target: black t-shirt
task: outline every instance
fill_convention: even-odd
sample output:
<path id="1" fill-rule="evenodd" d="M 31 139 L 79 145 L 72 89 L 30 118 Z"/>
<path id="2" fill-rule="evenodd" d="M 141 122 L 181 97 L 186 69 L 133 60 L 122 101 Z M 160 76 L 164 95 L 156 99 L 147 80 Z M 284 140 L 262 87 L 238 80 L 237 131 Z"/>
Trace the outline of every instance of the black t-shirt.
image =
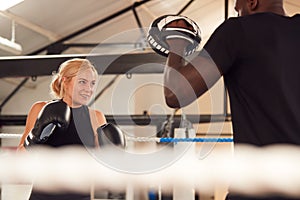
<path id="1" fill-rule="evenodd" d="M 218 27 L 204 47 L 220 70 L 224 77 L 225 84 L 229 93 L 235 143 L 246 143 L 260 146 L 277 143 L 300 144 L 300 37 L 300 14 L 291 17 L 287 17 L 271 13 L 260 13 L 248 16 L 231 18 Z"/>

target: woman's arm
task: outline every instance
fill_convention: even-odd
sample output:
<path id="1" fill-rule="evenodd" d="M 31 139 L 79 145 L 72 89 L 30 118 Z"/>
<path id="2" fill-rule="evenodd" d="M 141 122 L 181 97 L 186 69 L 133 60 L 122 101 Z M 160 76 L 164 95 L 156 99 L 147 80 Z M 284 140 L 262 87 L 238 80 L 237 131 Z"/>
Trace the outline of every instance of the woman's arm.
<path id="1" fill-rule="evenodd" d="M 39 102 L 34 103 L 29 111 L 26 121 L 26 123 L 24 131 L 18 146 L 17 150 L 25 150 L 24 145 L 25 140 L 28 135 L 34 126 L 35 123 L 40 111 L 46 103 L 46 102 L 39 101 Z"/>
<path id="2" fill-rule="evenodd" d="M 98 110 L 90 110 L 91 121 L 94 132 L 95 140 L 95 146 L 98 147 L 99 147 L 98 138 L 97 129 L 104 124 L 108 123 L 107 122 L 104 114 Z"/>

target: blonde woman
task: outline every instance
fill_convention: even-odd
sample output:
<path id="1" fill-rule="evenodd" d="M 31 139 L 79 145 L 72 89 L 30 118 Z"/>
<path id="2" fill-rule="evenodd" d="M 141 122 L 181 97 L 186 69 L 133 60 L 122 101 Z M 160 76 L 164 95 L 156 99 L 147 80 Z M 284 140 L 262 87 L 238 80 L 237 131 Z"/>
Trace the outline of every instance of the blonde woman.
<path id="1" fill-rule="evenodd" d="M 51 93 L 54 97 L 54 100 L 46 101 L 40 101 L 33 104 L 28 114 L 25 129 L 18 148 L 20 150 L 25 150 L 27 146 L 36 145 L 47 145 L 51 147 L 59 147 L 69 145 L 80 145 L 94 148 L 98 146 L 97 128 L 107 123 L 105 117 L 100 111 L 91 109 L 87 105 L 95 90 L 98 75 L 94 66 L 86 59 L 80 59 L 76 58 L 74 59 L 68 60 L 61 64 L 50 85 Z M 80 194 L 61 194 L 57 195 L 34 192 L 31 195 L 30 200 L 39 199 L 90 199 L 89 194 L 84 195 Z"/>

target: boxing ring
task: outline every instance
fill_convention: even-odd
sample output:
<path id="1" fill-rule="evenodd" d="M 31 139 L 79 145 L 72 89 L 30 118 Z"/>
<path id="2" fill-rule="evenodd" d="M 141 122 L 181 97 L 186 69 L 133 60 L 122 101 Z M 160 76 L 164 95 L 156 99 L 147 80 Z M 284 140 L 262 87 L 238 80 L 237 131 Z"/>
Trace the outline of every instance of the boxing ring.
<path id="1" fill-rule="evenodd" d="M 260 148 L 247 145 L 236 145 L 233 154 L 221 148 L 215 148 L 218 143 L 232 143 L 232 138 L 195 138 L 174 138 L 160 141 L 156 138 L 143 138 L 125 137 L 134 142 L 141 142 L 154 143 L 160 146 L 157 151 L 162 150 L 159 157 L 154 158 L 145 153 L 141 154 L 137 151 L 122 149 L 115 147 L 102 148 L 98 150 L 73 147 L 67 147 L 51 149 L 42 147 L 33 148 L 26 152 L 5 151 L 0 153 L 0 179 L 2 184 L 19 184 L 29 187 L 32 183 L 35 188 L 42 191 L 55 192 L 67 191 L 88 192 L 92 187 L 96 190 L 109 190 L 115 192 L 125 191 L 129 193 L 125 199 L 132 199 L 129 191 L 144 190 L 154 190 L 158 191 L 162 189 L 166 193 L 172 193 L 175 199 L 180 199 L 180 195 L 184 194 L 186 199 L 194 199 L 194 193 L 210 194 L 216 185 L 230 185 L 230 190 L 241 194 L 262 195 L 268 195 L 273 194 L 291 197 L 299 197 L 300 175 L 300 160 L 299 156 L 300 150 L 299 146 L 283 145 L 272 145 Z M 147 169 L 138 171 L 134 169 L 136 165 L 145 166 L 153 162 L 162 164 L 154 170 Z M 0 133 L 0 138 L 18 138 L 21 134 Z M 200 156 L 201 151 L 206 151 L 205 147 L 212 145 L 214 146 L 206 156 Z M 167 164 L 164 159 L 174 157 Z M 106 158 L 113 159 L 106 163 Z M 201 142 L 200 148 L 195 146 Z"/>

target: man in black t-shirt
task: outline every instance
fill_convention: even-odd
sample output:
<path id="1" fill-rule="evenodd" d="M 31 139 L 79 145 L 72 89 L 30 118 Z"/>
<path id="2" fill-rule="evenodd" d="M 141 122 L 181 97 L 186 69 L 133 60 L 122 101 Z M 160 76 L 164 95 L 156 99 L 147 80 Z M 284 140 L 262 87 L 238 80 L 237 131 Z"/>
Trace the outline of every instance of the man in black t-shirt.
<path id="1" fill-rule="evenodd" d="M 167 40 L 170 50 L 164 75 L 165 87 L 165 99 L 168 106 L 175 108 L 186 106 L 195 100 L 210 88 L 223 76 L 229 93 L 235 144 L 249 144 L 259 146 L 274 144 L 300 144 L 300 88 L 300 53 L 300 15 L 286 16 L 283 7 L 283 0 L 236 0 L 235 10 L 239 13 L 239 17 L 234 17 L 227 20 L 218 27 L 204 46 L 199 55 L 187 62 L 183 58 L 185 48 L 188 44 L 187 40 L 173 39 Z M 174 21 L 170 26 L 186 27 L 183 20 Z M 248 199 L 246 198 L 228 195 L 228 199 Z M 271 196 L 270 199 L 280 199 Z"/>

